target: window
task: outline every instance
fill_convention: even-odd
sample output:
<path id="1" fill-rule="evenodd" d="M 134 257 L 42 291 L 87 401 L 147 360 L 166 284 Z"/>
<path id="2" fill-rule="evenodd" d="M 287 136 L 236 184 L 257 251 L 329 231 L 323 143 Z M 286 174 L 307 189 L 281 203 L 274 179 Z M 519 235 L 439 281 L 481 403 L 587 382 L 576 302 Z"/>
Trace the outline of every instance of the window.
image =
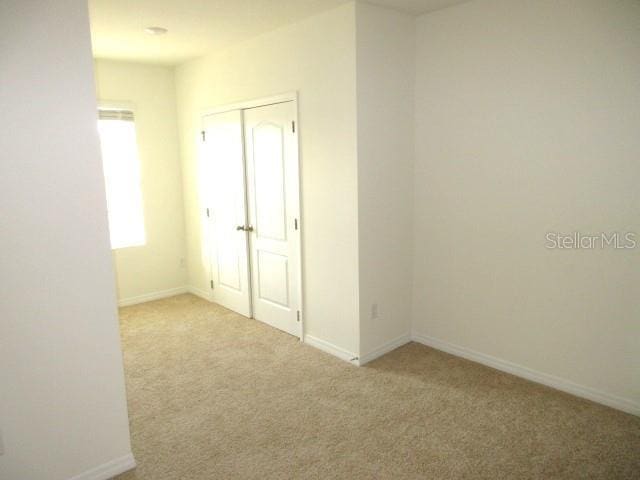
<path id="1" fill-rule="evenodd" d="M 98 128 L 100 139 L 106 188 L 109 226 L 112 249 L 144 245 L 146 241 L 145 234 L 140 176 L 140 169 L 133 112 L 125 110 L 117 110 L 99 109 Z"/>

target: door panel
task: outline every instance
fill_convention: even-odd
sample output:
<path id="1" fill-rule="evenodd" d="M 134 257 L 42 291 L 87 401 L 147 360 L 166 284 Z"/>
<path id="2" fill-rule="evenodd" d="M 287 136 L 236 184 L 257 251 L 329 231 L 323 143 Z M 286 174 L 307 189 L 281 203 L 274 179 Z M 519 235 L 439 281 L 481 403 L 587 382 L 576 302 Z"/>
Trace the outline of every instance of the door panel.
<path id="1" fill-rule="evenodd" d="M 239 110 L 204 116 L 205 143 L 203 160 L 207 179 L 202 188 L 206 192 L 210 224 L 212 232 L 211 270 L 214 287 L 212 296 L 214 301 L 245 316 L 251 317 L 249 270 L 247 237 L 244 231 L 237 230 L 237 226 L 244 226 L 246 222 L 246 205 L 244 159 L 242 131 L 242 114 Z"/>
<path id="2" fill-rule="evenodd" d="M 277 240 L 286 240 L 286 215 L 285 184 L 284 179 L 285 171 L 282 127 L 269 122 L 261 122 L 251 128 L 253 155 L 251 159 L 253 171 L 253 187 L 255 191 L 255 227 L 257 238 L 269 238 Z"/>
<path id="3" fill-rule="evenodd" d="M 262 250 L 257 251 L 258 296 L 260 300 L 270 302 L 283 307 L 289 307 L 288 260 L 286 256 L 276 254 Z"/>
<path id="4" fill-rule="evenodd" d="M 245 152 L 247 172 L 247 191 L 249 224 L 255 228 L 250 233 L 251 294 L 254 318 L 294 335 L 300 336 L 300 327 L 297 314 L 300 307 L 299 282 L 299 236 L 297 231 L 299 208 L 298 162 L 296 134 L 292 131 L 295 117 L 295 105 L 292 101 L 272 105 L 244 110 L 245 142 Z"/>

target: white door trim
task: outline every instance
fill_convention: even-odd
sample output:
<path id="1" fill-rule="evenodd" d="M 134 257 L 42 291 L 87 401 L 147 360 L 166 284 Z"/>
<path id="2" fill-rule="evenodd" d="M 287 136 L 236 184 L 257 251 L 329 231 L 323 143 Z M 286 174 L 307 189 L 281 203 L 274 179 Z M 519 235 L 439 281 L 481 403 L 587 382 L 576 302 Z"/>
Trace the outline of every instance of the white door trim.
<path id="1" fill-rule="evenodd" d="M 223 113 L 228 111 L 237 110 L 244 110 L 252 108 L 267 106 L 273 104 L 282 103 L 291 101 L 295 102 L 296 110 L 296 122 L 297 120 L 298 92 L 296 91 L 287 92 L 267 97 L 263 97 L 216 106 L 202 110 L 201 117 L 213 114 Z"/>
<path id="2" fill-rule="evenodd" d="M 202 127 L 204 124 L 204 117 L 214 114 L 222 113 L 235 110 L 244 110 L 287 102 L 293 102 L 294 106 L 294 120 L 295 124 L 294 141 L 294 149 L 297 155 L 297 171 L 298 169 L 297 193 L 299 209 L 298 216 L 298 228 L 295 232 L 295 240 L 299 261 L 298 263 L 299 267 L 297 272 L 299 289 L 297 293 L 300 312 L 299 332 L 299 338 L 302 343 L 305 333 L 304 324 L 305 320 L 304 297 L 305 299 L 303 276 L 304 266 L 302 238 L 302 232 L 304 224 L 303 213 L 303 205 L 301 192 L 302 184 L 302 172 L 301 157 L 299 137 L 299 116 L 298 91 L 291 91 L 280 94 L 220 105 L 202 110 L 200 115 Z M 244 168 L 246 168 L 246 155 L 245 153 L 244 164 Z M 244 137 L 244 121 L 242 127 Z M 212 302 L 213 293 L 210 296 Z M 210 272 L 211 280 L 213 277 Z"/>

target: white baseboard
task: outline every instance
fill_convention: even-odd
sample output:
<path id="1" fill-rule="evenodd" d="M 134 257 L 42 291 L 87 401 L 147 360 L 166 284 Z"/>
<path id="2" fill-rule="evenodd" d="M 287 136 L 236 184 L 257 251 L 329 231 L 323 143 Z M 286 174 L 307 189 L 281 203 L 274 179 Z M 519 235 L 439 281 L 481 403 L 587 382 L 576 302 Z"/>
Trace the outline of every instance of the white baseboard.
<path id="1" fill-rule="evenodd" d="M 204 299 L 210 302 L 212 301 L 212 296 L 210 292 L 205 291 L 193 286 L 187 286 L 186 289 L 187 292 Z"/>
<path id="2" fill-rule="evenodd" d="M 136 467 L 136 463 L 132 454 L 128 454 L 122 457 L 118 458 L 111 461 L 93 468 L 73 477 L 68 480 L 108 480 L 120 474 L 130 470 Z"/>
<path id="3" fill-rule="evenodd" d="M 118 306 L 122 307 L 134 305 L 151 301 L 170 297 L 186 293 L 188 292 L 188 287 L 184 286 L 183 287 L 179 287 L 162 291 L 152 292 L 151 293 L 138 296 L 121 299 L 118 302 Z"/>
<path id="4" fill-rule="evenodd" d="M 307 334 L 304 337 L 304 343 L 305 343 L 345 361 L 355 365 L 359 365 L 358 356 L 354 353 L 348 351 L 326 341 Z"/>
<path id="5" fill-rule="evenodd" d="M 556 376 L 536 371 L 526 367 L 441 340 L 421 334 L 412 333 L 412 340 L 442 351 L 500 370 L 528 380 L 548 386 L 567 393 L 635 415 L 640 416 L 640 404 L 632 400 L 616 396 L 590 388 Z"/>
<path id="6" fill-rule="evenodd" d="M 407 333 L 382 345 L 376 348 L 370 352 L 364 355 L 361 355 L 359 361 L 359 365 L 364 365 L 369 362 L 388 353 L 397 348 L 408 343 L 413 339 L 411 333 Z"/>

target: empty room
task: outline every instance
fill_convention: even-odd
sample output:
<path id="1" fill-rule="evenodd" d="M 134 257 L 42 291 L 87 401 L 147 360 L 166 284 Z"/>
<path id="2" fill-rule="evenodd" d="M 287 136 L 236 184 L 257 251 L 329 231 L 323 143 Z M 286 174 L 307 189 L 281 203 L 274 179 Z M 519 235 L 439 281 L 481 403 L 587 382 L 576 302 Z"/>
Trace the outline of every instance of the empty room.
<path id="1" fill-rule="evenodd" d="M 0 5 L 0 276 L 0 480 L 485 479 L 640 479 L 640 0 L 1 0 Z"/>

